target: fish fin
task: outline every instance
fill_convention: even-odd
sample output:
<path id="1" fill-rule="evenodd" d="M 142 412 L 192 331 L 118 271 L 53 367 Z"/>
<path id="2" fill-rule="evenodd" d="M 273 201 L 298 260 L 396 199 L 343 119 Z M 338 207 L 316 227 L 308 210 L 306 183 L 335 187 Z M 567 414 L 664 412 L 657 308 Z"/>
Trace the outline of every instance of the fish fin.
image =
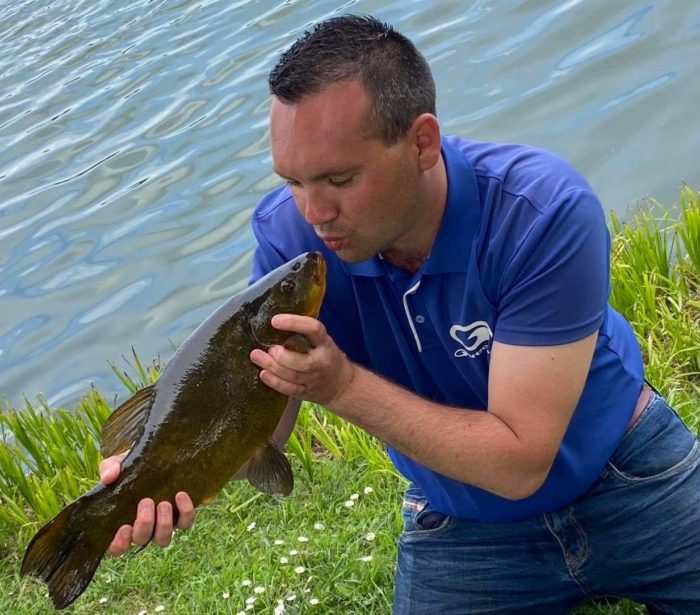
<path id="1" fill-rule="evenodd" d="M 84 499 L 80 498 L 65 508 L 39 530 L 27 547 L 20 571 L 20 575 L 28 575 L 47 583 L 49 594 L 57 610 L 68 606 L 83 592 L 90 582 L 109 544 L 95 545 L 86 529 L 85 522 L 90 522 L 83 512 Z"/>
<path id="2" fill-rule="evenodd" d="M 304 336 L 298 333 L 294 333 L 284 342 L 283 346 L 288 349 L 301 353 L 307 353 L 311 348 L 311 344 L 308 339 Z"/>
<path id="3" fill-rule="evenodd" d="M 270 440 L 264 447 L 259 447 L 250 459 L 247 472 L 248 480 L 258 489 L 270 494 L 279 494 L 287 496 L 293 491 L 293 473 L 289 462 L 284 453 Z"/>
<path id="4" fill-rule="evenodd" d="M 142 433 L 148 416 L 148 410 L 153 400 L 155 384 L 151 384 L 140 390 L 114 410 L 107 420 L 103 428 L 101 436 L 101 452 L 104 458 L 129 450 Z"/>

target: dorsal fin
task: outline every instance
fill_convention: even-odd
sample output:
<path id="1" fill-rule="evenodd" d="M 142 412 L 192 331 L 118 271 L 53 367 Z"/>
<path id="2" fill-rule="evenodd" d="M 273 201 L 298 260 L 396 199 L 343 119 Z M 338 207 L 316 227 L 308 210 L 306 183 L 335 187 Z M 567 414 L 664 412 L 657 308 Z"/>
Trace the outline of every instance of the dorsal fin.
<path id="1" fill-rule="evenodd" d="M 101 452 L 104 458 L 129 450 L 142 433 L 148 416 L 148 411 L 152 401 L 155 384 L 151 384 L 138 391 L 130 398 L 121 404 L 108 418 L 103 428 L 101 436 Z"/>

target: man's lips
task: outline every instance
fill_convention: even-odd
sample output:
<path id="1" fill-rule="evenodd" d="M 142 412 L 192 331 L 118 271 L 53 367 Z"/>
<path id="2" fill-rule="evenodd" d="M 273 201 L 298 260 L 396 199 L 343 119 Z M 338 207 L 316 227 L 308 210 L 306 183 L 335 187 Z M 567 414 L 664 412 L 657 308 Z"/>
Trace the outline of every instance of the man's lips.
<path id="1" fill-rule="evenodd" d="M 322 235 L 324 236 L 319 236 L 328 248 L 332 250 L 336 250 L 342 247 L 346 240 L 345 237 L 340 236 Z"/>

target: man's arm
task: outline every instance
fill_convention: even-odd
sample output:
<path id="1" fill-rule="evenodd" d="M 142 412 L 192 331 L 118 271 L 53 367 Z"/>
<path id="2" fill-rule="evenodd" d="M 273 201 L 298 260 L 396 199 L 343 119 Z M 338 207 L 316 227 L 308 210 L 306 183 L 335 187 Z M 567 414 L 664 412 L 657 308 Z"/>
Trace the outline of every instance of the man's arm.
<path id="1" fill-rule="evenodd" d="M 511 499 L 525 498 L 535 492 L 547 476 L 584 385 L 590 367 L 597 333 L 570 344 L 541 347 L 508 345 L 494 342 L 491 353 L 488 412 L 437 404 L 350 362 L 334 343 L 319 321 L 305 317 L 282 315 L 274 318 L 274 327 L 303 334 L 312 342 L 313 350 L 304 355 L 276 346 L 267 351 L 255 350 L 250 357 L 261 369 L 260 378 L 273 389 L 320 403 L 426 466 L 445 475 Z"/>

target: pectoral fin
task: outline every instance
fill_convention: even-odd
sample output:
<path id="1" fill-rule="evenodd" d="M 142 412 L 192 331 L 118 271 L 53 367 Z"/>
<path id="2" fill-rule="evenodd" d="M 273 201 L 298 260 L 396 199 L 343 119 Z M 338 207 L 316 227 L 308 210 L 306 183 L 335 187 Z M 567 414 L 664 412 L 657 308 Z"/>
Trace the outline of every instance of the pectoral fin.
<path id="1" fill-rule="evenodd" d="M 155 383 L 137 391 L 134 395 L 119 406 L 108 418 L 103 428 L 101 436 L 101 452 L 104 458 L 129 450 L 133 444 L 141 435 L 148 417 L 148 411 L 151 405 L 154 393 Z"/>
<path id="2" fill-rule="evenodd" d="M 285 455 L 270 440 L 266 445 L 258 448 L 250 460 L 247 475 L 250 482 L 258 489 L 270 494 L 280 494 L 286 496 L 292 492 L 293 486 L 293 473 L 289 462 Z"/>

